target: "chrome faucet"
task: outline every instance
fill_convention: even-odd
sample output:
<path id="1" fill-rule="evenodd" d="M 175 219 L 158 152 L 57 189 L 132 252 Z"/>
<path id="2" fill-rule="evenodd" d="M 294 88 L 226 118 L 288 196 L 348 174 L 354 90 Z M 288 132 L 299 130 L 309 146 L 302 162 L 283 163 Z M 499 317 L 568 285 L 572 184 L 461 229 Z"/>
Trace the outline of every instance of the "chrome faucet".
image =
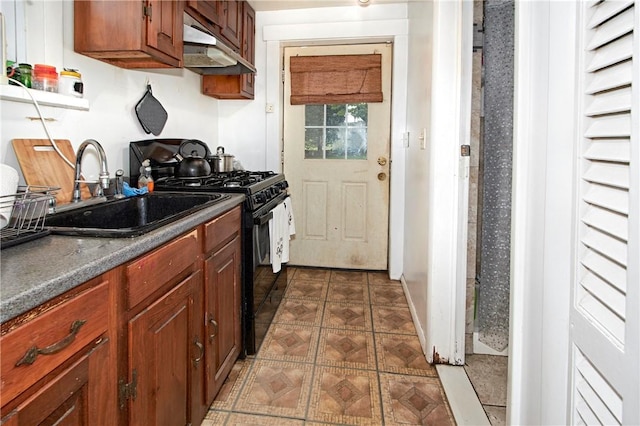
<path id="1" fill-rule="evenodd" d="M 75 170 L 74 187 L 71 202 L 75 203 L 81 201 L 80 183 L 97 183 L 94 195 L 96 197 L 103 197 L 104 195 L 103 189 L 109 188 L 109 175 L 106 155 L 100 143 L 93 139 L 86 139 L 78 148 L 76 156 Z M 86 181 L 81 179 L 81 162 L 85 149 L 91 144 L 97 151 L 101 167 L 98 181 Z"/>

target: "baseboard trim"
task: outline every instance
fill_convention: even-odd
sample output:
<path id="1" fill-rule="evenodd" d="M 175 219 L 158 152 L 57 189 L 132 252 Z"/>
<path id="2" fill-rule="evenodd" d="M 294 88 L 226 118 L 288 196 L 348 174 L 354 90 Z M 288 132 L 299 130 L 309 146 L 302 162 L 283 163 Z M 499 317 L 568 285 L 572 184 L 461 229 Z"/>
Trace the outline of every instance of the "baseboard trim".
<path id="1" fill-rule="evenodd" d="M 426 337 L 419 321 L 415 307 L 412 301 L 409 297 L 410 294 L 408 290 L 406 280 L 405 282 L 404 274 L 401 274 L 400 280 L 405 296 L 407 300 L 414 325 L 418 337 L 424 354 L 427 360 L 427 362 L 432 363 L 433 361 L 430 356 L 426 349 Z"/>

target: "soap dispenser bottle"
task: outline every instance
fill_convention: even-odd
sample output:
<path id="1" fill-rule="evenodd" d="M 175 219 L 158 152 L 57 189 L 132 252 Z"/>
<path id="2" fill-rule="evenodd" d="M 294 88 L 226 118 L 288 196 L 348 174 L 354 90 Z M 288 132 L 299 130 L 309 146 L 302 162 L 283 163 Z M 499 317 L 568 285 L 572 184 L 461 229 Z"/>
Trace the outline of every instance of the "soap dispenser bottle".
<path id="1" fill-rule="evenodd" d="M 138 188 L 146 187 L 148 190 L 148 192 L 153 192 L 154 186 L 154 182 L 153 178 L 151 174 L 151 170 L 150 161 L 147 159 L 142 162 L 142 166 L 140 168 L 140 176 L 138 180 Z"/>

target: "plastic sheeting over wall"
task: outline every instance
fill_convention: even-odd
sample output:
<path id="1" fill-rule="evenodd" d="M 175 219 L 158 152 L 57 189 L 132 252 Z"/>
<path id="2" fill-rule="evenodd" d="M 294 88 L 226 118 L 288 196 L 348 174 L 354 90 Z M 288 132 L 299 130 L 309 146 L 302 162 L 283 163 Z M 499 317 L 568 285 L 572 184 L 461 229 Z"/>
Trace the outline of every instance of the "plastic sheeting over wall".
<path id="1" fill-rule="evenodd" d="M 497 351 L 502 351 L 508 346 L 509 330 L 510 254 L 511 192 L 513 139 L 513 99 L 514 53 L 514 0 L 488 0 L 485 4 L 484 62 L 485 66 L 483 171 L 482 210 L 481 253 L 479 283 L 477 306 L 477 325 L 480 341 Z"/>

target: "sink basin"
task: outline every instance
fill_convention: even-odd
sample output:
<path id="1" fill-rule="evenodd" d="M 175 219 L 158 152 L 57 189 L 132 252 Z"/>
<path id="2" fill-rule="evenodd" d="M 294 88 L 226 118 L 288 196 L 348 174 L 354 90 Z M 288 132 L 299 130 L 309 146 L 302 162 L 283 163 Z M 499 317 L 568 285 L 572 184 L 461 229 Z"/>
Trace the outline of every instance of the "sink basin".
<path id="1" fill-rule="evenodd" d="M 56 234 L 110 238 L 139 236 L 230 197 L 229 195 L 213 193 L 172 193 L 166 192 L 148 194 L 141 196 L 108 201 L 101 204 L 91 205 L 50 215 L 46 217 L 45 225 L 51 232 Z"/>

